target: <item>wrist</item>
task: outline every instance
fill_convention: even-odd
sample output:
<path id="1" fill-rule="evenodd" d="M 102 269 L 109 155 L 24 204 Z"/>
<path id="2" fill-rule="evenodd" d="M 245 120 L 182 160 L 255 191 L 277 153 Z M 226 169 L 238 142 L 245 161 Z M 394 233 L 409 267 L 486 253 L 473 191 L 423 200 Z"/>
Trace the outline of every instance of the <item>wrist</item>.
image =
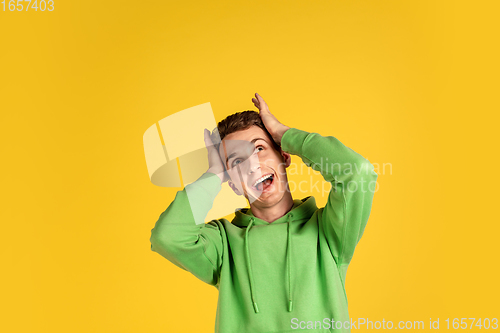
<path id="1" fill-rule="evenodd" d="M 281 140 L 285 132 L 291 128 L 283 124 L 282 128 L 281 126 L 276 133 L 276 137 L 274 138 L 277 144 L 280 145 L 281 145 Z"/>
<path id="2" fill-rule="evenodd" d="M 223 172 L 221 173 L 217 171 L 212 168 L 210 168 L 204 173 L 211 173 L 217 175 L 217 176 L 220 180 L 222 185 L 224 173 Z"/>

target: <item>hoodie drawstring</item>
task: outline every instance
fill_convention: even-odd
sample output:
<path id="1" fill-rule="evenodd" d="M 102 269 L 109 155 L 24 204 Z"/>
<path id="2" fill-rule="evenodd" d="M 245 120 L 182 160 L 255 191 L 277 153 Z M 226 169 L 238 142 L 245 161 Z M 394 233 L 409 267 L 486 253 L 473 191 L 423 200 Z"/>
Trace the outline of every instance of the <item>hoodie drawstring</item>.
<path id="1" fill-rule="evenodd" d="M 286 254 L 287 268 L 287 275 L 288 307 L 288 311 L 291 312 L 293 308 L 292 294 L 291 287 L 291 274 L 292 270 L 291 255 L 291 228 L 290 223 L 293 217 L 291 213 L 288 214 L 287 229 L 287 250 Z M 247 268 L 249 278 L 251 298 L 253 306 L 255 313 L 259 313 L 258 306 L 255 296 L 254 287 L 254 283 L 253 274 L 251 266 L 248 236 L 249 231 L 254 223 L 254 218 L 252 217 L 246 229 L 245 234 L 245 249 Z"/>
<path id="2" fill-rule="evenodd" d="M 254 287 L 253 275 L 251 267 L 249 248 L 248 239 L 248 233 L 254 222 L 253 216 L 250 220 L 250 222 L 247 227 L 245 233 L 245 248 L 246 254 L 247 268 L 249 276 L 250 288 L 251 297 L 255 313 L 259 312 L 257 303 L 255 299 L 254 290 L 253 285 Z"/>
<path id="3" fill-rule="evenodd" d="M 292 296 L 291 287 L 291 270 L 292 272 L 291 265 L 291 229 L 290 224 L 292 217 L 292 213 L 288 214 L 287 239 L 287 264 L 288 268 L 287 272 L 288 286 L 288 311 L 291 312 L 293 308 Z"/>

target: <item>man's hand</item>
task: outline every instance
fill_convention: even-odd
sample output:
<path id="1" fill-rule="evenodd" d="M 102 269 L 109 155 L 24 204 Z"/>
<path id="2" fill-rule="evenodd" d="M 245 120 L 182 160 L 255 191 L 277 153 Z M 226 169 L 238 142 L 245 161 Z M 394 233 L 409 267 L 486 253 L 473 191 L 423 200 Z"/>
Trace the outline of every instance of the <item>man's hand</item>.
<path id="1" fill-rule="evenodd" d="M 221 183 L 226 182 L 229 178 L 216 146 L 214 145 L 210 136 L 210 132 L 207 128 L 204 131 L 204 139 L 208 154 L 209 168 L 207 171 L 215 174 L 221 179 Z"/>
<path id="2" fill-rule="evenodd" d="M 257 93 L 255 93 L 256 98 L 252 98 L 253 103 L 259 110 L 259 114 L 266 128 L 271 135 L 274 141 L 281 147 L 281 139 L 283 135 L 290 127 L 287 126 L 280 123 L 274 115 L 270 113 L 269 109 L 266 103 L 260 95 Z"/>

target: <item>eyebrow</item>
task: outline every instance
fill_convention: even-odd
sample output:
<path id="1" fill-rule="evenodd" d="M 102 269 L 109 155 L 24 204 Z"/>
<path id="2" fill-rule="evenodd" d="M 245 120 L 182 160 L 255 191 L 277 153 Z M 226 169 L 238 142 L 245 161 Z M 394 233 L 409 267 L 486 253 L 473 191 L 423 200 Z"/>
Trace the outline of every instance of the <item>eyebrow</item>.
<path id="1" fill-rule="evenodd" d="M 234 152 L 228 156 L 226 160 L 226 168 L 228 165 L 228 160 L 237 154 L 235 153 L 237 152 Z M 249 142 L 253 143 L 257 142 L 255 141 L 262 140 L 266 142 L 266 143 L 268 142 L 264 139 L 259 137 L 257 138 L 255 138 Z M 224 151 L 225 149 L 225 144 L 224 146 Z"/>

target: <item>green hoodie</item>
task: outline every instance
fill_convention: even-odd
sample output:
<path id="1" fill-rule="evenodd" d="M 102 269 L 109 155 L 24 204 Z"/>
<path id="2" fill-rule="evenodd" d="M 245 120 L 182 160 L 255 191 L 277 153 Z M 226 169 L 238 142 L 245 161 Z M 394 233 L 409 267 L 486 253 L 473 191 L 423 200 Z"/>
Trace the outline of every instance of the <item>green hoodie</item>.
<path id="1" fill-rule="evenodd" d="M 332 184 L 325 207 L 318 209 L 314 197 L 310 196 L 300 200 L 295 199 L 293 208 L 281 218 L 269 223 L 254 216 L 248 208 L 238 209 L 232 222 L 222 219 L 196 225 L 194 216 L 204 219 L 211 208 L 216 196 L 221 189 L 219 176 L 208 172 L 176 194 L 175 199 L 160 216 L 151 234 L 151 250 L 158 253 L 179 267 L 190 272 L 203 281 L 216 287 L 219 292 L 215 331 L 220 333 L 271 332 L 294 332 L 304 330 L 310 332 L 350 332 L 350 323 L 345 286 L 346 272 L 355 248 L 363 233 L 370 213 L 377 175 L 372 164 L 332 136 L 324 137 L 316 133 L 309 133 L 292 127 L 284 133 L 281 143 L 283 151 L 299 156 L 306 165 L 321 173 L 325 180 Z M 190 200 L 197 203 L 191 209 Z"/>

